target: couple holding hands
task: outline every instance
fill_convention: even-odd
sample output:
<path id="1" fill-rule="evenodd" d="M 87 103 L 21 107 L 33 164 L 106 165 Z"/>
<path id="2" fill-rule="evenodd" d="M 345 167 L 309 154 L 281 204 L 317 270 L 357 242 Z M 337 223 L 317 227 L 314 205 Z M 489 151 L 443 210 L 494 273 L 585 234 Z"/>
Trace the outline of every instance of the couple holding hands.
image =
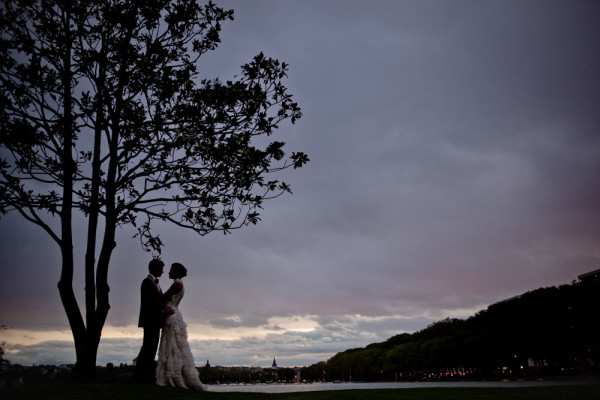
<path id="1" fill-rule="evenodd" d="M 141 306 L 138 326 L 143 328 L 144 332 L 143 343 L 137 359 L 134 374 L 134 380 L 138 382 L 153 383 L 163 386 L 171 386 L 206 390 L 199 377 L 187 338 L 187 327 L 177 307 L 184 295 L 184 286 L 181 279 L 187 275 L 187 270 L 182 264 L 176 263 L 172 264 L 168 277 L 174 281 L 167 291 L 163 293 L 159 283 L 159 277 L 163 274 L 164 264 L 160 259 L 152 259 L 148 265 L 149 274 L 143 281 L 141 287 Z M 155 369 L 154 359 L 158 348 L 158 362 Z"/>

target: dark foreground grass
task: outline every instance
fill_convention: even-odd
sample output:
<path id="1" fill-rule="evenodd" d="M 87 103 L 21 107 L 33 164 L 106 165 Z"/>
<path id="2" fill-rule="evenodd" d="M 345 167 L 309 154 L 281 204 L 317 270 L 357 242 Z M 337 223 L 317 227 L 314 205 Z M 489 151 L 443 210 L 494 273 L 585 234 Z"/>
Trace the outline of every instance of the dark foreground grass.
<path id="1" fill-rule="evenodd" d="M 345 400 L 380 399 L 429 400 L 433 399 L 458 400 L 600 400 L 600 384 L 514 388 L 439 388 L 348 390 L 320 391 L 272 394 L 236 392 L 199 392 L 188 390 L 136 384 L 80 383 L 64 382 L 26 385 L 20 387 L 0 389 L 0 399 L 7 400 L 101 400 L 187 400 L 191 399 L 222 400 L 232 399 L 249 400 L 265 399 L 270 400 Z"/>

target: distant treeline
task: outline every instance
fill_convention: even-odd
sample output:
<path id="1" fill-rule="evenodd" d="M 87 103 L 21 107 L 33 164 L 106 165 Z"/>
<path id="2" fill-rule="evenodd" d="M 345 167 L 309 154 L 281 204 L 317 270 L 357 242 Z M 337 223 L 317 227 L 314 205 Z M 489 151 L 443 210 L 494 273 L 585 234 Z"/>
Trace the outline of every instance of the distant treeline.
<path id="1" fill-rule="evenodd" d="M 198 368 L 200 380 L 204 383 L 210 384 L 249 383 L 294 382 L 296 374 L 294 368 L 259 368 L 237 367 L 223 368 L 201 367 Z"/>
<path id="2" fill-rule="evenodd" d="M 388 381 L 410 379 L 451 379 L 567 375 L 600 373 L 600 282 L 594 281 L 539 289 L 495 304 L 467 319 L 445 319 L 413 334 L 399 334 L 382 343 L 375 343 L 363 348 L 352 349 L 337 354 L 327 361 L 303 368 L 301 374 L 303 380 L 312 381 L 326 380 L 331 381 Z"/>
<path id="3" fill-rule="evenodd" d="M 197 368 L 201 381 L 206 384 L 253 383 L 265 383 L 282 382 L 291 383 L 297 381 L 295 368 L 225 367 L 215 367 L 205 366 Z M 57 366 L 53 365 L 23 366 L 5 361 L 5 363 L 0 363 L 0 388 L 17 386 L 25 384 L 59 381 L 68 381 L 74 378 L 73 371 L 73 365 L 67 365 Z M 96 377 L 99 382 L 116 382 L 125 383 L 132 382 L 134 366 L 126 364 L 115 365 L 109 362 L 106 366 L 96 366 Z"/>

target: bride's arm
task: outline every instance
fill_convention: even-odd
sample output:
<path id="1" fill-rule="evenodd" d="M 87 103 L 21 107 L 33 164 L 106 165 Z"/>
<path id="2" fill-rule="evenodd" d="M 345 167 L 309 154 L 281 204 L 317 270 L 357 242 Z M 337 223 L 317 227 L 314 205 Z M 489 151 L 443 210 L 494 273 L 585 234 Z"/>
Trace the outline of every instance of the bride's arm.
<path id="1" fill-rule="evenodd" d="M 181 291 L 183 286 L 182 282 L 178 281 L 174 281 L 167 291 L 167 292 L 163 293 L 162 298 L 164 304 L 168 303 L 169 297 Z M 171 307 L 167 306 L 163 311 L 166 315 L 171 315 L 175 312 L 174 311 Z"/>
<path id="2" fill-rule="evenodd" d="M 167 301 L 169 297 L 181 291 L 183 286 L 182 282 L 180 281 L 174 281 L 167 291 L 163 294 L 163 298 L 165 302 Z"/>

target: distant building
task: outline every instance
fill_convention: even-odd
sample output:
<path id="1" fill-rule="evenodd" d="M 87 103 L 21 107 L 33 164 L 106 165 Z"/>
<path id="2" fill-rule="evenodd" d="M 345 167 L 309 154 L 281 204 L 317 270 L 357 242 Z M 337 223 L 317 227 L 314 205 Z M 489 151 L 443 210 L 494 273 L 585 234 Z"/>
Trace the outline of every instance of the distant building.
<path id="1" fill-rule="evenodd" d="M 587 283 L 596 282 L 600 281 L 600 269 L 597 269 L 597 270 L 586 273 L 578 276 L 578 280 L 579 279 L 581 283 Z"/>
<path id="2" fill-rule="evenodd" d="M 278 373 L 277 369 L 278 369 L 275 357 L 273 360 L 271 371 L 272 380 L 275 381 L 279 380 L 278 379 Z"/>

